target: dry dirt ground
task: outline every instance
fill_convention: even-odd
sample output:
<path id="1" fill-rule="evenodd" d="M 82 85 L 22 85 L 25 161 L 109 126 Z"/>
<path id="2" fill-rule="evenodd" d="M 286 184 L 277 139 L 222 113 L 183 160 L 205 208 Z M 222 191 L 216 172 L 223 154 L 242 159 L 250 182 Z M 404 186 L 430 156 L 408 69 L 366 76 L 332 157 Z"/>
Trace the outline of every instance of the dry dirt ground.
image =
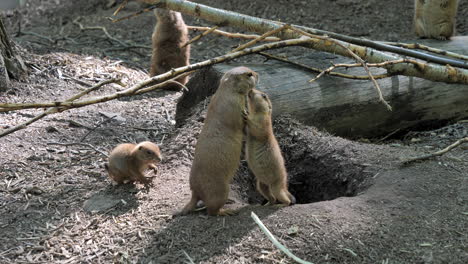
<path id="1" fill-rule="evenodd" d="M 203 111 L 190 118 L 184 126 L 176 129 L 174 118 L 179 92 L 157 92 L 151 97 L 143 96 L 130 100 L 117 100 L 55 114 L 13 134 L 0 138 L 0 263 L 188 263 L 190 257 L 196 263 L 293 263 L 263 235 L 250 216 L 253 210 L 273 234 L 297 256 L 315 263 L 468 263 L 468 153 L 465 145 L 439 158 L 407 166 L 401 166 L 402 159 L 434 151 L 468 135 L 468 123 L 459 123 L 425 132 L 410 132 L 404 137 L 377 143 L 373 140 L 349 141 L 302 125 L 287 117 L 276 119 L 275 131 L 285 156 L 291 180 L 290 187 L 300 204 L 280 209 L 258 206 L 262 202 L 253 189 L 252 180 L 243 164 L 233 184 L 229 207 L 240 208 L 240 214 L 230 217 L 206 217 L 204 211 L 172 219 L 171 213 L 182 207 L 190 196 L 188 176 L 197 136 L 202 125 Z M 150 50 L 135 45 L 149 46 L 155 18 L 149 13 L 114 25 L 106 19 L 116 9 L 106 7 L 107 1 L 36 0 L 20 10 L 1 12 L 12 39 L 20 46 L 29 69 L 29 77 L 13 82 L 12 90 L 0 95 L 0 102 L 21 102 L 63 100 L 102 80 L 119 77 L 127 86 L 146 79 Z M 198 2 L 262 17 L 358 36 L 381 40 L 411 40 L 412 1 L 358 1 L 350 0 L 286 1 L 248 0 L 226 1 L 203 0 Z M 135 186 L 111 186 L 103 167 L 106 153 L 118 143 L 151 140 L 161 145 L 164 159 L 151 187 Z M 192 62 L 223 54 L 240 41 L 209 36 L 192 46 Z M 0 128 L 5 129 L 30 119 L 40 111 L 26 110 L 0 114 Z M 460 0 L 457 29 L 460 35 L 468 34 L 468 1 Z M 112 37 L 124 42 L 120 43 L 105 36 L 101 30 L 79 30 L 80 22 L 84 27 L 105 26 Z M 102 88 L 91 95 L 109 94 L 124 88 L 114 84 Z M 186 16 L 187 24 L 206 26 L 210 23 Z M 121 15 L 139 10 L 140 6 L 131 4 Z"/>

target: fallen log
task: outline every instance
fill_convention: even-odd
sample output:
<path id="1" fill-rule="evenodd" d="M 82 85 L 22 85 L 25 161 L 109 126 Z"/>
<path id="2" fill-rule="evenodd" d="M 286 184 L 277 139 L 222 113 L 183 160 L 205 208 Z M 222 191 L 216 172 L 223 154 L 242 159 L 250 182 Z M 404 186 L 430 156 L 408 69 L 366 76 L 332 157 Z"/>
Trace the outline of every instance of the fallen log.
<path id="1" fill-rule="evenodd" d="M 372 83 L 368 80 L 356 80 L 334 77 L 326 75 L 314 82 L 308 82 L 317 75 L 307 70 L 283 62 L 273 61 L 261 64 L 243 64 L 258 72 L 260 76 L 259 89 L 267 92 L 272 101 L 274 118 L 280 114 L 288 114 L 305 124 L 312 125 L 336 135 L 351 138 L 357 138 L 361 137 L 370 138 L 382 137 L 396 131 L 403 132 L 409 129 L 418 129 L 439 126 L 468 117 L 468 84 L 450 84 L 431 81 L 415 77 L 397 76 L 378 80 L 384 97 L 393 107 L 393 111 L 388 111 L 385 106 L 380 103 Z M 351 59 L 336 56 L 328 53 L 308 51 L 306 58 L 299 58 L 301 63 L 324 69 L 330 67 L 330 62 L 337 63 L 353 63 Z M 466 55 L 468 54 L 468 36 L 463 37 L 455 37 L 450 41 L 419 40 L 418 43 L 441 49 Z M 192 95 L 183 97 L 181 102 L 193 100 L 195 95 L 200 100 L 210 95 L 216 88 L 211 87 L 218 81 L 202 76 L 192 80 L 192 83 L 203 82 L 202 88 Z M 352 68 L 341 72 L 354 75 L 366 75 L 362 68 Z M 239 64 L 221 64 L 214 67 L 217 71 L 223 72 Z M 379 75 L 386 72 L 381 69 L 377 69 L 372 72 Z M 184 119 L 178 114 L 177 122 Z M 204 97 L 199 93 L 207 93 Z M 189 82 L 188 89 L 192 88 Z"/>

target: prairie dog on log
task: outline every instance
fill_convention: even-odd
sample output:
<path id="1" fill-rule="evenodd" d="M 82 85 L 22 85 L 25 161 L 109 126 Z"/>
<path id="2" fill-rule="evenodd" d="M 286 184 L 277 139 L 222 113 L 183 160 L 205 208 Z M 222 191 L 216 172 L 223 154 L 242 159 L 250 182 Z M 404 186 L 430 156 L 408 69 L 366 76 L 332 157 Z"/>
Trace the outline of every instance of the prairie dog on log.
<path id="1" fill-rule="evenodd" d="M 150 76 L 158 75 L 170 71 L 171 69 L 189 65 L 190 51 L 190 45 L 183 47 L 184 44 L 188 42 L 188 29 L 180 13 L 171 10 L 156 8 L 154 12 L 157 19 L 157 23 L 152 36 L 152 54 L 151 61 Z M 182 86 L 174 83 L 170 83 L 165 85 L 163 89 L 174 90 L 181 90 Z M 176 79 L 176 81 L 184 85 L 188 82 L 188 76 L 187 76 Z"/>
<path id="2" fill-rule="evenodd" d="M 423 38 L 432 38 L 442 40 L 448 39 L 454 34 L 455 20 L 458 4 L 458 0 L 415 0 L 414 26 L 416 35 Z"/>
<path id="3" fill-rule="evenodd" d="M 160 162 L 162 158 L 159 147 L 155 144 L 148 141 L 137 144 L 126 143 L 124 144 L 120 144 L 112 150 L 109 156 L 109 162 L 105 166 L 110 178 L 118 184 L 127 183 L 137 181 L 147 185 L 150 181 L 144 175 L 144 171 L 149 168 L 156 170 L 156 164 Z"/>
<path id="4" fill-rule="evenodd" d="M 268 204 L 272 205 L 278 202 L 283 206 L 287 206 L 296 201 L 295 197 L 289 193 L 287 185 L 287 172 L 284 163 L 283 157 L 277 141 L 273 133 L 271 116 L 272 112 L 272 106 L 271 102 L 266 94 L 257 90 L 251 90 L 248 95 L 248 114 L 245 114 L 247 128 L 246 155 L 247 162 L 250 169 L 256 177 L 257 186 L 257 190 L 268 200 Z"/>
<path id="5" fill-rule="evenodd" d="M 206 118 L 196 146 L 194 158 L 190 173 L 190 186 L 192 193 L 192 197 L 188 204 L 178 214 L 186 214 L 195 209 L 198 201 L 203 201 L 207 209 L 208 215 L 233 215 L 234 211 L 222 209 L 228 198 L 229 189 L 229 185 L 239 165 L 242 145 L 244 124 L 243 112 L 245 108 L 247 93 L 254 88 L 258 80 L 258 74 L 250 69 L 245 67 L 237 67 L 225 73 L 221 79 L 219 88 L 212 97 L 208 107 Z"/>

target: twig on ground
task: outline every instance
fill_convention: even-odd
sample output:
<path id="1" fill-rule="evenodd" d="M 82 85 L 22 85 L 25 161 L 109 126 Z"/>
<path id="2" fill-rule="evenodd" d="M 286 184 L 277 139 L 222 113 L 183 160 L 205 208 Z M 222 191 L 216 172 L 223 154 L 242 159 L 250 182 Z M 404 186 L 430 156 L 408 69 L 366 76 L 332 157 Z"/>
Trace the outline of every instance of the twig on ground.
<path id="1" fill-rule="evenodd" d="M 24 128 L 33 123 L 41 119 L 50 114 L 51 114 L 62 111 L 58 107 L 54 107 L 49 109 L 29 120 L 25 122 L 14 127 L 8 129 L 0 133 L 0 138 L 7 135 Z M 99 83 L 94 86 L 89 88 L 78 94 L 66 100 L 65 102 L 70 102 L 80 98 L 81 97 L 93 91 L 98 89 L 104 85 L 112 83 L 117 83 L 121 85 L 120 79 L 111 79 Z"/>
<path id="2" fill-rule="evenodd" d="M 99 127 L 104 124 L 108 122 L 118 116 L 116 115 L 108 117 L 106 119 L 100 122 L 96 125 L 83 136 L 83 137 L 78 141 L 83 142 L 86 137 L 93 132 Z"/>
<path id="3" fill-rule="evenodd" d="M 185 43 L 181 48 L 183 48 L 192 43 L 211 33 L 216 30 L 216 29 L 220 27 L 219 26 L 215 26 L 209 29 L 210 30 L 205 31 L 200 34 L 196 36 L 192 39 Z"/>
<path id="4" fill-rule="evenodd" d="M 252 46 L 266 38 L 272 35 L 274 35 L 280 32 L 285 29 L 289 28 L 290 27 L 288 24 L 284 24 L 284 25 L 280 27 L 267 32 L 256 38 L 236 48 L 229 53 L 231 53 L 243 50 L 251 46 Z"/>
<path id="5" fill-rule="evenodd" d="M 433 157 L 440 156 L 446 153 L 456 147 L 464 143 L 468 142 L 468 137 L 466 137 L 459 140 L 443 149 L 433 153 L 424 155 L 417 157 L 411 158 L 403 162 L 404 164 L 413 163 L 411 162 L 426 160 Z"/>
<path id="6" fill-rule="evenodd" d="M 378 143 L 379 143 L 385 140 L 390 137 L 402 129 L 398 128 L 396 129 L 382 138 L 375 142 Z"/>
<path id="7" fill-rule="evenodd" d="M 313 263 L 306 261 L 303 260 L 294 255 L 291 251 L 281 244 L 274 236 L 265 226 L 262 222 L 254 212 L 251 212 L 251 216 L 256 223 L 260 228 L 262 231 L 274 245 L 288 256 L 298 263 L 305 264 L 313 264 Z"/>
<path id="8" fill-rule="evenodd" d="M 284 62 L 313 72 L 320 73 L 324 72 L 325 71 L 329 69 L 324 70 L 300 63 L 289 60 L 288 59 L 277 56 L 264 52 L 257 53 L 268 58 Z M 367 80 L 369 80 L 370 77 L 368 75 L 364 76 L 354 75 L 345 74 L 343 73 L 330 71 L 327 74 L 334 76 L 350 79 Z M 376 79 L 380 79 L 387 78 L 393 76 L 390 74 L 380 74 L 378 75 L 374 75 L 375 80 Z M 356 64 L 359 65 L 361 64 Z"/>
<path id="9" fill-rule="evenodd" d="M 93 85 L 85 81 L 75 78 L 71 76 L 69 76 L 65 74 L 63 76 L 63 79 L 68 80 L 66 79 L 71 80 L 77 83 L 87 87 L 92 87 Z"/>
<path id="10" fill-rule="evenodd" d="M 182 250 L 182 251 L 188 260 L 188 263 L 193 264 L 195 264 L 193 260 L 188 254 L 185 250 Z"/>
<path id="11" fill-rule="evenodd" d="M 122 46 L 127 47 L 132 45 L 126 43 L 125 42 L 111 36 L 105 27 L 94 26 L 90 27 L 84 27 L 81 23 L 77 22 L 82 18 L 80 17 L 78 17 L 72 21 L 72 23 L 78 25 L 81 31 L 88 30 L 101 30 L 105 34 L 107 38 L 114 41 L 118 43 Z"/>
<path id="12" fill-rule="evenodd" d="M 431 47 L 417 43 L 411 43 L 413 44 L 405 43 L 385 42 L 381 42 L 384 44 L 389 45 L 406 48 L 407 49 L 417 49 L 426 51 L 441 55 L 442 55 L 455 58 L 464 60 L 468 60 L 468 56 L 444 50 Z"/>
<path id="13" fill-rule="evenodd" d="M 22 32 L 18 32 L 22 35 L 29 35 L 37 37 L 43 39 L 47 40 L 52 43 L 55 43 L 56 41 L 49 37 L 33 32 L 25 31 L 20 31 Z"/>
<path id="14" fill-rule="evenodd" d="M 346 248 L 341 248 L 344 250 L 350 253 L 352 256 L 357 257 L 358 256 L 355 252 L 350 249 Z"/>
<path id="15" fill-rule="evenodd" d="M 212 32 L 216 34 L 230 38 L 253 39 L 255 39 L 259 37 L 259 35 L 251 34 L 234 33 L 218 30 L 217 29 Z M 197 31 L 206 31 L 212 29 L 209 27 L 189 26 L 186 27 L 190 30 Z M 262 40 L 265 41 L 279 41 L 282 40 L 276 37 L 268 37 Z"/>
<path id="16" fill-rule="evenodd" d="M 46 144 L 51 145 L 56 145 L 67 146 L 78 145 L 87 147 L 92 149 L 106 157 L 108 157 L 108 155 L 91 144 L 87 143 L 79 142 L 63 143 L 59 142 L 49 142 Z"/>

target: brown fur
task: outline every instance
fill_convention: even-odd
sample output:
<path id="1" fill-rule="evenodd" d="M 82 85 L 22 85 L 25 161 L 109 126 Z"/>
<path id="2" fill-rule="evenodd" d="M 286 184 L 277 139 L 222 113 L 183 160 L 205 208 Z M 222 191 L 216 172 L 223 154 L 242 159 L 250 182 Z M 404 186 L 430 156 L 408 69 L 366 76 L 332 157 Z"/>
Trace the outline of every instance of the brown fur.
<path id="1" fill-rule="evenodd" d="M 146 184 L 147 184 L 151 181 L 144 177 L 144 171 L 149 168 L 156 170 L 156 164 L 162 160 L 159 147 L 155 144 L 148 141 L 139 143 L 138 145 L 128 143 L 120 144 L 112 150 L 109 156 L 109 161 L 106 165 L 106 169 L 108 172 L 110 178 L 119 184 L 137 181 Z"/>
<path id="2" fill-rule="evenodd" d="M 415 0 L 415 8 L 414 23 L 416 35 L 423 38 L 431 38 L 443 40 L 448 39 L 454 34 L 455 20 L 458 4 L 458 0 Z"/>
<path id="3" fill-rule="evenodd" d="M 232 215 L 232 211 L 221 209 L 227 201 L 229 190 L 229 184 L 233 177 L 239 165 L 242 145 L 244 121 L 242 114 L 245 108 L 246 96 L 249 91 L 254 88 L 258 79 L 257 73 L 245 67 L 237 67 L 225 73 L 221 79 L 220 86 L 213 96 L 209 105 L 204 125 L 198 139 L 193 162 L 190 174 L 190 185 L 192 192 L 192 196 L 190 201 L 182 210 L 179 214 L 185 214 L 195 209 L 198 201 L 203 201 L 207 209 L 208 215 Z"/>
<path id="4" fill-rule="evenodd" d="M 169 10 L 156 8 L 154 12 L 157 18 L 157 22 L 152 37 L 152 52 L 150 76 L 158 75 L 170 71 L 171 69 L 189 65 L 190 51 L 190 45 L 183 47 L 181 46 L 188 42 L 188 29 L 180 13 Z M 171 83 L 164 86 L 164 89 L 173 90 L 181 90 L 182 86 L 174 83 Z M 188 76 L 187 76 L 176 79 L 176 81 L 184 85 L 188 82 Z"/>
<path id="5" fill-rule="evenodd" d="M 257 190 L 269 201 L 268 204 L 274 204 L 278 202 L 285 206 L 295 203 L 295 198 L 289 193 L 287 185 L 287 172 L 284 163 L 283 157 L 277 141 L 273 133 L 272 122 L 271 118 L 272 110 L 271 102 L 266 94 L 257 90 L 252 90 L 248 95 L 248 109 L 249 113 L 246 117 L 247 130 L 246 151 L 246 156 L 249 168 L 256 177 L 257 185 Z"/>

